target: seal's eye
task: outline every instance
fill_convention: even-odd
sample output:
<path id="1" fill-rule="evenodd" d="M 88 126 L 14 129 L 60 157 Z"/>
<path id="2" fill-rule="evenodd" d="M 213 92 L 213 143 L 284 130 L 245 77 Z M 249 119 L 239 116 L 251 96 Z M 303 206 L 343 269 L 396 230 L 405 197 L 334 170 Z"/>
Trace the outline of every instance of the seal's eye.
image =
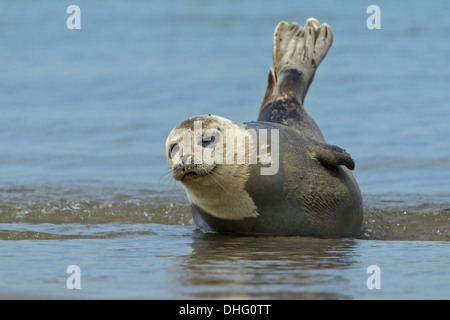
<path id="1" fill-rule="evenodd" d="M 202 147 L 206 147 L 211 144 L 215 141 L 215 137 L 214 135 L 210 136 L 204 136 L 206 135 L 202 136 Z"/>
<path id="2" fill-rule="evenodd" d="M 169 151 L 169 158 L 172 159 L 174 155 L 178 152 L 180 148 L 178 144 L 179 143 L 174 143 L 176 144 L 172 144 Z"/>

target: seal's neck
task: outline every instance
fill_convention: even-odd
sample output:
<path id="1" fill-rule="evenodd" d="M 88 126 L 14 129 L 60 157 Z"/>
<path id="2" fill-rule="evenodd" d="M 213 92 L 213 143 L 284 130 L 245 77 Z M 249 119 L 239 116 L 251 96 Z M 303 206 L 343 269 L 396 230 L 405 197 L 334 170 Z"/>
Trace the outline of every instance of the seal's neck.
<path id="1" fill-rule="evenodd" d="M 236 220 L 258 216 L 257 210 L 256 206 L 248 192 L 244 189 L 245 183 L 248 178 L 249 171 L 248 165 L 233 165 L 229 167 L 222 166 L 218 168 L 211 174 L 195 179 L 183 184 L 190 202 L 215 217 L 223 219 Z"/>

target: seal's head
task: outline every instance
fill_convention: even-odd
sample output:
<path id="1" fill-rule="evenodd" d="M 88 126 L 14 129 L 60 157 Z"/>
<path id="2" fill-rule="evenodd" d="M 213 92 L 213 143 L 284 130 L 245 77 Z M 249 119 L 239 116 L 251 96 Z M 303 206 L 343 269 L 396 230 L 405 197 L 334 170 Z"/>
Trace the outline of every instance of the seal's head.
<path id="1" fill-rule="evenodd" d="M 197 116 L 181 122 L 171 132 L 166 140 L 167 160 L 172 171 L 174 179 L 183 183 L 187 183 L 193 179 L 201 177 L 206 177 L 216 169 L 217 165 L 214 161 L 205 161 L 204 156 L 209 149 L 215 156 L 216 148 L 223 141 L 221 133 L 224 127 L 230 126 L 226 119 L 210 116 Z"/>
<path id="2" fill-rule="evenodd" d="M 250 172 L 249 157 L 253 148 L 253 141 L 243 125 L 221 117 L 208 115 L 204 116 L 197 116 L 183 121 L 172 130 L 166 141 L 166 152 L 167 160 L 175 180 L 180 181 L 187 193 L 191 204 L 195 205 L 214 216 L 227 219 L 238 219 L 257 216 L 256 207 L 248 193 L 244 190 L 244 186 Z"/>

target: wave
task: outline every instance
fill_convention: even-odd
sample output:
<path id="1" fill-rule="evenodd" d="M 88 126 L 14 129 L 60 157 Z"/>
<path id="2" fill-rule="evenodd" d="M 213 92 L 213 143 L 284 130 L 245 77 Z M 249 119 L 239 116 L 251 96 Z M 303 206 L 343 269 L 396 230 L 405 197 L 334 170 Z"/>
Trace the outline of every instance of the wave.
<path id="1" fill-rule="evenodd" d="M 52 230 L 37 230 L 33 225 L 47 224 L 54 225 L 81 225 L 131 224 L 140 225 L 151 224 L 192 226 L 193 224 L 189 203 L 181 189 L 174 192 L 116 188 L 94 188 L 88 187 L 66 188 L 38 187 L 0 187 L 0 239 L 56 239 L 91 238 L 105 238 L 131 235 L 128 228 L 115 228 L 92 233 L 92 230 L 87 233 L 76 228 L 71 228 L 69 233 L 62 232 L 63 228 L 59 227 Z M 446 241 L 450 240 L 449 222 L 450 218 L 450 197 L 446 195 L 415 195 L 387 194 L 385 195 L 364 195 L 365 213 L 360 238 L 375 240 L 425 240 Z M 146 230 L 140 228 L 138 232 L 145 234 Z"/>
<path id="2" fill-rule="evenodd" d="M 429 240 L 446 241 L 450 240 L 450 195 L 425 195 L 411 194 L 407 195 L 397 194 L 391 194 L 387 195 L 365 195 L 364 220 L 361 235 L 363 239 L 398 240 Z"/>

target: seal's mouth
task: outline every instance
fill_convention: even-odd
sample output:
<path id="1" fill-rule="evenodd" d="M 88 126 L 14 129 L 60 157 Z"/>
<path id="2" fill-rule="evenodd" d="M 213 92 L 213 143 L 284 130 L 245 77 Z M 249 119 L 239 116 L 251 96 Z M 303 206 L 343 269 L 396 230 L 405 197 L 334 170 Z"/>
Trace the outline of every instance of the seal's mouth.
<path id="1" fill-rule="evenodd" d="M 199 175 L 197 173 L 193 172 L 189 172 L 185 174 L 184 174 L 181 179 L 181 181 L 185 181 L 185 179 L 189 180 L 191 177 Z"/>
<path id="2" fill-rule="evenodd" d="M 197 171 L 189 171 L 184 174 L 181 178 L 180 181 L 183 182 L 188 181 L 196 177 L 206 176 L 214 172 L 217 166 L 214 166 L 212 169 L 207 172 Z"/>

